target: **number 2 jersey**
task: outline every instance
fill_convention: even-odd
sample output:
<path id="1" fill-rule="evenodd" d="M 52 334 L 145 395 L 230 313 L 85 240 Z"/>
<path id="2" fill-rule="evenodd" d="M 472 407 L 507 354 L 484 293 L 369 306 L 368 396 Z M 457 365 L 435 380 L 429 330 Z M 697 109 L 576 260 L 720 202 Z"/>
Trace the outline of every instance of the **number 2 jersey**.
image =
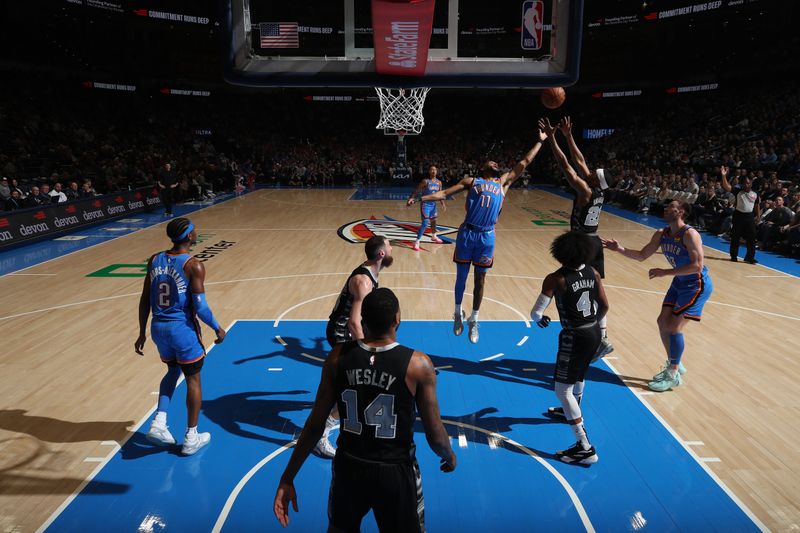
<path id="1" fill-rule="evenodd" d="M 576 270 L 564 267 L 558 270 L 564 277 L 566 285 L 564 290 L 556 292 L 555 297 L 562 328 L 575 328 L 590 325 L 596 321 L 597 303 L 599 295 L 595 271 L 590 265 L 583 265 L 580 269 Z"/>
<path id="2" fill-rule="evenodd" d="M 594 234 L 598 231 L 600 214 L 604 201 L 604 190 L 600 187 L 591 188 L 591 197 L 587 205 L 579 206 L 578 203 L 577 193 L 573 203 L 573 207 L 570 219 L 570 226 L 572 231 L 578 231 L 589 234 Z"/>
<path id="3" fill-rule="evenodd" d="M 150 278 L 150 301 L 153 320 L 161 322 L 170 321 L 185 321 L 193 322 L 194 317 L 189 284 L 189 278 L 184 270 L 185 263 L 191 258 L 190 254 L 170 255 L 163 251 L 153 256 L 148 274 Z"/>
<path id="4" fill-rule="evenodd" d="M 416 417 L 415 398 L 408 389 L 405 379 L 409 363 L 413 353 L 413 349 L 394 343 L 379 347 L 371 347 L 359 341 L 352 341 L 342 345 L 334 380 L 337 403 L 341 421 L 341 430 L 337 442 L 338 450 L 360 459 L 379 462 L 396 463 L 406 463 L 414 459 L 415 449 L 413 438 L 413 427 Z"/>

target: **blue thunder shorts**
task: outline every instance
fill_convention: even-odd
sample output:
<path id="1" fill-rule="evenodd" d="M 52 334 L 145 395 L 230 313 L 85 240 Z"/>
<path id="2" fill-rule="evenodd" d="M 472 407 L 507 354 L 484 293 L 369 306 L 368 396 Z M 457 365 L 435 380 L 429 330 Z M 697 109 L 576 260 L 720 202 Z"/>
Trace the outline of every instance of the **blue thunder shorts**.
<path id="1" fill-rule="evenodd" d="M 458 263 L 471 263 L 476 267 L 476 271 L 484 271 L 493 266 L 493 255 L 495 243 L 495 232 L 493 228 L 488 231 L 484 231 L 472 229 L 463 223 L 458 232 L 453 260 Z"/>
<path id="2" fill-rule="evenodd" d="M 437 218 L 438 213 L 437 208 L 437 202 L 421 202 L 420 205 L 421 217 L 424 219 L 430 219 Z"/>
<path id="3" fill-rule="evenodd" d="M 677 316 L 682 314 L 685 319 L 700 321 L 703 308 L 713 291 L 713 283 L 708 275 L 696 274 L 698 275 L 674 277 L 671 285 L 666 294 L 662 305 L 673 308 L 672 313 Z"/>
<path id="4" fill-rule="evenodd" d="M 205 350 L 200 340 L 199 329 L 192 322 L 176 321 L 153 321 L 151 325 L 151 336 L 158 349 L 162 362 L 176 362 L 180 364 L 189 364 L 202 359 L 205 355 Z"/>

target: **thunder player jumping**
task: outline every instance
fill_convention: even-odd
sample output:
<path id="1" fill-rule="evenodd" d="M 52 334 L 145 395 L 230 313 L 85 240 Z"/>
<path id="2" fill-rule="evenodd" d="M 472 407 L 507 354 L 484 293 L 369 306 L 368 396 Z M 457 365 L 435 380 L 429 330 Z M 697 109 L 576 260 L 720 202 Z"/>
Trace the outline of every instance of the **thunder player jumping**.
<path id="1" fill-rule="evenodd" d="M 654 233 L 649 243 L 640 250 L 625 249 L 614 239 L 603 240 L 604 246 L 625 256 L 640 261 L 647 259 L 659 248 L 672 267 L 668 269 L 654 268 L 649 270 L 649 278 L 673 275 L 673 280 L 665 296 L 657 322 L 662 342 L 667 353 L 668 360 L 661 372 L 655 375 L 648 385 L 651 390 L 662 392 L 683 384 L 681 376 L 686 372 L 681 363 L 684 346 L 683 329 L 687 320 L 699 321 L 705 304 L 713 290 L 713 285 L 704 262 L 703 246 L 699 232 L 683 222 L 691 213 L 691 204 L 672 201 L 665 210 L 664 219 L 670 225 Z"/>
<path id="2" fill-rule="evenodd" d="M 570 117 L 566 117 L 559 123 L 558 128 L 566 138 L 569 150 L 578 172 L 572 167 L 558 144 L 554 133 L 556 128 L 546 119 L 540 120 L 539 125 L 548 136 L 553 154 L 565 178 L 575 192 L 570 220 L 571 231 L 579 231 L 591 237 L 595 252 L 588 263 L 604 278 L 604 266 L 603 245 L 597 233 L 599 226 L 600 216 L 604 201 L 604 189 L 608 188 L 603 168 L 591 172 L 572 135 L 572 123 Z M 596 360 L 612 352 L 615 348 L 607 340 L 607 321 L 604 315 L 600 321 L 602 340 L 599 350 L 592 360 Z"/>
<path id="3" fill-rule="evenodd" d="M 431 226 L 431 241 L 440 245 L 443 241 L 437 237 L 437 227 L 436 223 L 437 215 L 437 202 L 420 202 L 421 219 L 421 223 L 413 249 L 416 251 L 420 251 L 420 241 L 429 223 Z M 430 165 L 428 178 L 421 180 L 417 187 L 410 196 L 407 202 L 407 206 L 411 206 L 418 195 L 426 195 L 433 194 L 441 190 L 442 186 L 442 182 L 438 179 L 438 168 L 434 165 Z M 445 200 L 440 200 L 442 211 L 446 211 Z"/>
<path id="4" fill-rule="evenodd" d="M 176 218 L 167 225 L 167 235 L 173 243 L 172 249 L 153 255 L 148 262 L 139 308 L 140 333 L 135 343 L 135 351 L 141 355 L 146 339 L 146 326 L 151 310 L 153 315 L 151 330 L 153 340 L 157 347 L 162 361 L 167 365 L 167 371 L 160 384 L 157 411 L 146 436 L 147 440 L 159 445 L 172 445 L 176 442 L 167 426 L 167 410 L 181 373 L 186 378 L 187 390 L 186 400 L 188 415 L 188 423 L 181 452 L 185 455 L 191 455 L 210 442 L 210 433 L 197 433 L 197 427 L 202 398 L 200 374 L 204 361 L 205 349 L 201 342 L 199 324 L 195 317 L 199 318 L 214 330 L 217 336 L 215 343 L 220 343 L 225 339 L 226 332 L 215 319 L 206 301 L 204 286 L 205 270 L 203 263 L 189 256 L 189 247 L 197 242 L 196 228 L 187 218 Z"/>
<path id="5" fill-rule="evenodd" d="M 511 171 L 501 174 L 498 165 L 495 161 L 487 161 L 483 168 L 483 177 L 465 178 L 455 185 L 445 190 L 423 196 L 420 201 L 427 202 L 443 200 L 448 196 L 464 190 L 468 191 L 465 207 L 466 211 L 465 220 L 459 228 L 453 260 L 457 263 L 457 275 L 455 287 L 454 335 L 460 335 L 463 331 L 463 320 L 466 316 L 461 306 L 471 263 L 475 266 L 473 304 L 473 311 L 467 322 L 470 342 L 477 343 L 479 338 L 478 329 L 478 319 L 483 293 L 486 272 L 493 266 L 493 260 L 495 240 L 495 225 L 499 216 L 507 187 L 517 179 L 536 156 L 547 136 L 540 130 L 536 142 L 523 159 L 516 164 Z"/>

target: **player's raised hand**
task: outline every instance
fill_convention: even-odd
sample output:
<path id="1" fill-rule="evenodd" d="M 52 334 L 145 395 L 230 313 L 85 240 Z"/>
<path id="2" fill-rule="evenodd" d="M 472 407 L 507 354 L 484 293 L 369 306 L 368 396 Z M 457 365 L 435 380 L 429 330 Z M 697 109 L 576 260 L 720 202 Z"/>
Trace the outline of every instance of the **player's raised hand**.
<path id="1" fill-rule="evenodd" d="M 537 322 L 537 324 L 540 328 L 544 328 L 548 327 L 551 322 L 551 318 L 547 315 L 543 315 L 541 319 Z"/>
<path id="2" fill-rule="evenodd" d="M 273 510 L 276 517 L 284 528 L 289 524 L 289 509 L 288 505 L 290 501 L 295 512 L 299 512 L 299 511 L 295 489 L 292 483 L 281 482 L 277 490 L 274 502 L 274 506 Z"/>
<path id="3" fill-rule="evenodd" d="M 216 333 L 217 337 L 213 343 L 218 344 L 222 343 L 225 338 L 226 334 L 226 332 L 224 328 L 220 327 L 215 333 Z"/>
<path id="4" fill-rule="evenodd" d="M 560 120 L 558 127 L 561 132 L 565 137 L 571 134 L 572 124 L 570 116 L 565 116 Z"/>
<path id="5" fill-rule="evenodd" d="M 146 336 L 144 335 L 140 335 L 135 342 L 135 345 L 134 345 L 136 353 L 140 355 L 144 355 L 143 352 L 143 348 L 146 341 Z"/>
<path id="6" fill-rule="evenodd" d="M 549 119 L 545 117 L 546 118 L 540 118 L 538 122 L 539 129 L 548 137 L 554 134 L 556 128 L 550 123 Z"/>
<path id="7" fill-rule="evenodd" d="M 603 239 L 601 238 L 602 245 L 606 248 L 612 251 L 620 251 L 621 247 L 617 240 L 611 239 Z"/>

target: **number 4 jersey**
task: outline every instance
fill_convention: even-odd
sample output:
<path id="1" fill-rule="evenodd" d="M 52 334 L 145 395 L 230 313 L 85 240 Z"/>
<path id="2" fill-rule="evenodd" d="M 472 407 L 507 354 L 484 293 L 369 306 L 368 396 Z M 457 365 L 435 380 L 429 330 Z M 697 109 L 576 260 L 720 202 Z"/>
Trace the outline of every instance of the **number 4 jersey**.
<path id="1" fill-rule="evenodd" d="M 334 379 L 341 429 L 337 442 L 338 449 L 358 458 L 377 462 L 406 463 L 414 458 L 413 426 L 415 419 L 415 400 L 405 383 L 406 372 L 414 350 L 395 343 L 379 347 L 371 347 L 359 341 L 343 343 Z"/>
<path id="2" fill-rule="evenodd" d="M 151 283 L 150 290 L 150 297 L 151 309 L 154 321 L 185 321 L 193 319 L 193 311 L 191 299 L 187 293 L 189 289 L 189 279 L 184 270 L 185 262 L 192 257 L 188 254 L 171 255 L 161 251 L 152 258 L 149 274 Z"/>
<path id="3" fill-rule="evenodd" d="M 596 315 L 599 290 L 594 269 L 588 265 L 583 265 L 580 269 L 576 270 L 564 267 L 558 270 L 564 277 L 566 285 L 565 290 L 556 293 L 555 297 L 562 328 L 574 328 L 589 325 L 596 321 Z"/>

